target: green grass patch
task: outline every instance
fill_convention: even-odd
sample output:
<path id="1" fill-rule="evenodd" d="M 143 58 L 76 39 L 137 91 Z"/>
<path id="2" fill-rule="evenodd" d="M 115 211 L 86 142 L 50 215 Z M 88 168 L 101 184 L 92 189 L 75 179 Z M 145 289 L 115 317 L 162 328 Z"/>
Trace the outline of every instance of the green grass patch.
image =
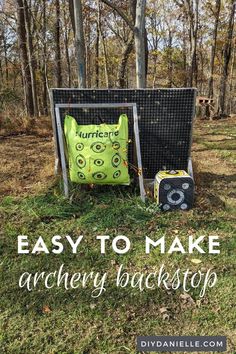
<path id="1" fill-rule="evenodd" d="M 57 185 L 44 194 L 22 198 L 4 197 L 0 204 L 1 229 L 0 234 L 0 280 L 1 284 L 0 323 L 0 353 L 50 353 L 109 354 L 136 353 L 136 335 L 227 335 L 229 339 L 227 354 L 236 352 L 236 345 L 234 332 L 236 323 L 235 302 L 236 284 L 235 275 L 236 263 L 235 256 L 236 240 L 235 233 L 234 182 L 230 175 L 226 183 L 224 176 L 213 173 L 203 177 L 197 189 L 198 195 L 194 209 L 188 212 L 161 213 L 156 204 L 150 201 L 145 204 L 141 202 L 137 191 L 130 188 L 119 188 L 105 187 L 88 190 L 72 188 L 71 198 L 66 201 Z M 217 272 L 218 282 L 214 288 L 208 289 L 205 298 L 199 298 L 199 290 L 190 290 L 188 300 L 184 300 L 182 287 L 176 291 L 167 291 L 161 288 L 141 291 L 129 287 L 121 289 L 116 287 L 114 281 L 118 269 L 121 264 L 132 274 L 139 271 L 147 274 L 158 270 L 162 262 L 171 273 L 178 268 L 193 271 L 211 269 Z M 42 284 L 34 290 L 29 292 L 25 289 L 19 289 L 18 282 L 20 276 L 25 270 L 33 274 L 37 272 L 52 272 L 58 270 L 62 263 L 68 273 L 97 271 L 109 274 L 105 292 L 98 298 L 91 298 L 92 282 L 84 289 L 70 289 L 66 291 L 62 288 L 45 289 Z M 168 248 L 176 235 L 186 245 L 189 235 L 199 236 L 220 235 L 221 255 L 197 254 L 161 254 L 157 249 L 145 256 L 144 240 L 146 236 L 156 239 L 165 236 Z M 28 235 L 30 244 L 34 244 L 38 237 L 42 236 L 49 250 L 52 250 L 51 237 L 58 234 L 64 236 L 69 235 L 73 237 L 85 235 L 78 254 L 72 254 L 69 246 L 65 243 L 65 251 L 61 254 L 33 254 L 17 255 L 17 236 L 20 234 Z M 199 142 L 208 150 L 217 150 L 223 162 L 230 163 L 234 160 L 231 140 L 207 142 L 198 135 Z M 119 234 L 128 236 L 131 242 L 131 251 L 122 255 L 115 254 L 111 248 L 112 239 Z M 110 235 L 111 239 L 107 244 L 107 251 L 105 255 L 100 255 L 100 244 L 96 239 L 96 235 Z M 211 128 L 210 134 L 232 134 L 231 129 Z M 207 243 L 202 247 L 207 251 Z M 197 265 L 192 259 L 198 260 Z"/>
<path id="2" fill-rule="evenodd" d="M 96 191 L 81 194 L 75 198 L 75 202 L 68 201 L 54 193 L 26 198 L 22 200 L 7 197 L 2 201 L 0 211 L 4 223 L 1 238 L 1 326 L 2 330 L 1 347 L 4 352 L 25 353 L 37 352 L 58 353 L 134 353 L 136 335 L 153 333 L 164 334 L 189 334 L 188 324 L 192 320 L 191 334 L 214 334 L 217 328 L 221 328 L 221 334 L 227 333 L 236 322 L 234 311 L 227 311 L 231 305 L 231 295 L 236 286 L 232 271 L 235 264 L 234 250 L 236 245 L 233 236 L 233 221 L 226 219 L 226 215 L 217 218 L 217 213 L 209 219 L 209 215 L 199 214 L 196 209 L 187 213 L 171 213 L 161 214 L 154 204 L 143 205 L 137 197 L 114 195 L 114 191 L 108 190 L 102 196 L 102 203 Z M 194 303 L 190 307 L 182 302 L 180 295 L 184 292 L 181 289 L 170 294 L 161 289 L 150 291 L 146 290 L 141 293 L 136 289 L 117 289 L 112 281 L 108 282 L 106 292 L 97 299 L 91 298 L 91 288 L 70 290 L 58 289 L 46 289 L 42 286 L 31 292 L 18 288 L 18 280 L 22 272 L 53 271 L 58 269 L 62 263 L 68 272 L 83 271 L 93 271 L 108 272 L 112 280 L 115 276 L 117 268 L 121 263 L 131 272 L 156 270 L 161 263 L 166 264 L 169 270 L 173 271 L 179 267 L 185 269 L 215 268 L 219 275 L 219 285 L 206 294 L 207 303 L 197 308 L 198 291 L 190 291 Z M 157 250 L 147 257 L 144 252 L 144 239 L 146 235 L 154 239 L 166 234 L 168 246 L 177 234 L 184 243 L 190 231 L 196 235 L 222 234 L 221 256 L 195 255 L 161 255 Z M 68 247 L 61 255 L 17 255 L 16 238 L 18 234 L 27 234 L 31 243 L 42 235 L 49 249 L 51 237 L 56 234 L 69 234 L 73 236 L 85 234 L 85 240 L 78 255 L 72 255 Z M 114 254 L 109 243 L 107 255 L 100 256 L 100 246 L 94 238 L 99 234 L 107 234 L 113 237 L 121 233 L 129 236 L 132 243 L 132 251 L 123 256 Z M 191 262 L 192 257 L 199 257 L 202 263 L 195 267 Z M 159 310 L 166 306 L 168 315 L 165 319 Z M 220 303 L 222 310 L 216 311 L 215 307 Z M 181 226 L 184 220 L 185 226 Z"/>

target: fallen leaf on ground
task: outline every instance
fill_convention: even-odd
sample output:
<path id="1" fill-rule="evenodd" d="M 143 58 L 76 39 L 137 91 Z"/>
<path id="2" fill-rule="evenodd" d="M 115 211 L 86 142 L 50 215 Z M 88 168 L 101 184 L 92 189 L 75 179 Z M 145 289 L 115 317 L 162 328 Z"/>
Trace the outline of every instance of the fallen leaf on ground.
<path id="1" fill-rule="evenodd" d="M 168 310 L 166 307 L 161 307 L 159 310 L 160 313 L 162 314 L 169 311 Z"/>
<path id="2" fill-rule="evenodd" d="M 201 263 L 202 261 L 199 259 L 191 259 L 191 261 L 193 264 L 197 264 L 196 265 Z"/>
<path id="3" fill-rule="evenodd" d="M 50 307 L 46 305 L 44 306 L 43 307 L 42 312 L 45 313 L 51 313 L 52 312 L 50 308 L 48 308 Z"/>
<path id="4" fill-rule="evenodd" d="M 180 295 L 180 300 L 181 298 L 183 307 L 189 307 L 196 306 L 196 304 L 194 300 L 189 294 L 185 293 L 184 293 Z"/>

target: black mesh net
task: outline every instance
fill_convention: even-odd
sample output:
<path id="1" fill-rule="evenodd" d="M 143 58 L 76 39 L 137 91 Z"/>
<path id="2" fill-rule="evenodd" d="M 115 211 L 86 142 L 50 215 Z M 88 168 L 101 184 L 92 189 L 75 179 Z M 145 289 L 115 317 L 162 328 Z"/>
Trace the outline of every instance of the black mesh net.
<path id="1" fill-rule="evenodd" d="M 129 145 L 129 160 L 132 165 L 136 165 L 136 161 L 134 143 L 133 118 L 132 108 L 71 108 L 69 104 L 76 103 L 137 103 L 139 122 L 140 140 L 144 178 L 154 178 L 156 173 L 160 170 L 167 169 L 180 169 L 187 170 L 190 153 L 191 143 L 191 136 L 195 104 L 195 94 L 196 90 L 192 88 L 184 89 L 144 89 L 136 90 L 132 89 L 124 90 L 113 89 L 109 90 L 75 89 L 52 89 L 53 101 L 54 105 L 59 103 L 68 104 L 68 108 L 59 109 L 62 122 L 66 114 L 70 114 L 76 119 L 79 124 L 99 124 L 103 122 L 110 124 L 117 123 L 120 113 L 126 113 L 129 118 L 129 136 L 132 142 Z"/>

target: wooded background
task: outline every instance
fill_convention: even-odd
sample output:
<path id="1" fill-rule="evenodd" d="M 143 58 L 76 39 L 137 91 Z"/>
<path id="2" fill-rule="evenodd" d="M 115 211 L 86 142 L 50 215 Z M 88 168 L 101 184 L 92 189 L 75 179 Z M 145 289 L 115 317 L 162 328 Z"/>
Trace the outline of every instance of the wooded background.
<path id="1" fill-rule="evenodd" d="M 29 116 L 47 115 L 49 111 L 48 91 L 50 87 L 130 88 L 137 87 L 198 87 L 198 96 L 204 96 L 214 100 L 204 107 L 203 117 L 214 115 L 221 117 L 236 113 L 236 100 L 235 96 L 236 80 L 236 69 L 235 0 L 147 0 L 93 0 L 11 0 L 0 0 L 0 112 L 7 112 L 14 109 L 14 112 L 22 111 Z"/>

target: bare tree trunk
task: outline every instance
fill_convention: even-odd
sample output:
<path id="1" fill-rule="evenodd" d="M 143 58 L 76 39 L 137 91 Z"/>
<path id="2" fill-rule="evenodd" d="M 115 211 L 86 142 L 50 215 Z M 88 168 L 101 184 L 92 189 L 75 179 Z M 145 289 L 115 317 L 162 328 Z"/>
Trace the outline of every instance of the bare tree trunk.
<path id="1" fill-rule="evenodd" d="M 226 108 L 226 90 L 228 78 L 228 73 L 229 63 L 231 58 L 232 48 L 233 33 L 234 23 L 235 10 L 236 4 L 235 0 L 231 0 L 231 7 L 230 16 L 228 24 L 227 36 L 223 51 L 223 69 L 221 78 L 220 89 L 219 104 L 218 111 L 218 115 L 223 117 L 223 116 L 227 115 Z"/>
<path id="2" fill-rule="evenodd" d="M 6 85 L 8 88 L 9 74 L 8 62 L 7 49 L 7 43 L 4 29 L 3 28 L 2 34 L 3 38 L 3 43 L 4 55 L 5 69 L 5 73 Z"/>
<path id="3" fill-rule="evenodd" d="M 210 65 L 210 73 L 208 85 L 208 96 L 209 98 L 213 98 L 214 94 L 214 78 L 213 80 L 214 74 L 215 59 L 216 53 L 216 48 L 218 32 L 219 19 L 221 4 L 221 0 L 216 0 L 215 3 L 215 10 L 214 8 L 215 16 L 214 29 L 213 34 L 211 50 Z M 205 111 L 205 116 L 206 118 L 210 118 L 211 114 L 210 106 L 208 105 L 207 104 Z"/>
<path id="4" fill-rule="evenodd" d="M 74 31 L 74 37 L 75 35 L 75 24 L 74 9 L 74 4 L 73 0 L 69 0 L 69 10 L 71 21 L 72 27 L 73 33 Z"/>
<path id="5" fill-rule="evenodd" d="M 67 66 L 68 83 L 68 87 L 71 87 L 71 66 L 69 54 L 68 45 L 68 34 L 69 33 L 65 32 L 64 43 L 65 41 L 65 50 Z"/>
<path id="6" fill-rule="evenodd" d="M 43 114 L 46 115 L 48 114 L 47 92 L 47 53 L 46 34 L 47 27 L 46 12 L 46 0 L 43 0 L 43 56 L 42 67 L 42 71 L 43 95 L 42 99 L 43 105 Z"/>
<path id="7" fill-rule="evenodd" d="M 153 77 L 152 88 L 155 88 L 156 87 L 157 75 L 157 55 L 155 54 L 153 58 L 153 68 L 154 66 L 153 73 Z"/>
<path id="8" fill-rule="evenodd" d="M 100 0 L 115 11 L 121 17 L 131 30 L 133 33 L 135 38 L 136 60 L 136 75 L 137 87 L 146 87 L 147 65 L 148 52 L 147 39 L 147 34 L 145 28 L 145 16 L 146 0 L 129 0 L 130 17 L 134 20 L 132 22 L 123 10 L 113 2 L 109 0 Z M 125 70 L 131 50 L 130 42 L 127 42 L 127 45 L 124 49 L 122 59 L 119 68 L 118 80 L 118 84 L 122 86 L 125 81 L 122 75 L 125 75 Z"/>
<path id="9" fill-rule="evenodd" d="M 189 9 L 190 30 L 191 44 L 191 58 L 190 79 L 190 86 L 194 86 L 193 85 L 197 86 L 198 73 L 197 60 L 197 51 L 198 31 L 198 27 L 199 7 L 199 0 L 195 0 L 193 4 L 192 0 L 187 0 L 188 5 Z"/>
<path id="10" fill-rule="evenodd" d="M 102 47 L 104 58 L 104 71 L 105 75 L 106 87 L 108 88 L 110 87 L 110 83 L 108 69 L 108 61 L 107 52 L 104 35 L 102 30 L 101 17 L 101 9 L 99 0 L 97 1 L 98 11 L 98 20 L 99 36 L 101 40 Z"/>
<path id="11" fill-rule="evenodd" d="M 27 42 L 26 35 L 25 23 L 24 10 L 23 0 L 16 0 L 17 12 L 17 30 L 19 45 L 21 61 L 22 69 L 22 76 L 25 95 L 25 102 L 27 110 L 27 112 L 29 116 L 33 116 L 34 114 L 34 108 L 32 91 L 31 78 L 29 67 L 29 63 L 26 42 Z"/>
<path id="12" fill-rule="evenodd" d="M 170 87 L 171 88 L 173 84 L 173 67 L 172 50 L 172 33 L 170 29 L 168 32 L 168 87 Z"/>
<path id="13" fill-rule="evenodd" d="M 104 69 L 105 73 L 106 87 L 109 88 L 110 86 L 110 82 L 108 68 L 108 58 L 106 45 L 105 41 L 105 37 L 103 33 L 102 32 L 101 30 L 101 37 L 100 35 L 103 50 L 104 58 Z"/>
<path id="14" fill-rule="evenodd" d="M 36 70 L 35 60 L 33 52 L 32 33 L 31 34 L 30 22 L 29 9 L 28 4 L 26 0 L 23 0 L 24 8 L 25 25 L 27 40 L 27 44 L 29 63 L 29 67 L 31 79 L 32 92 L 34 109 L 34 115 L 37 116 L 39 115 L 38 109 L 37 94 L 36 81 L 35 68 Z"/>
<path id="15" fill-rule="evenodd" d="M 77 62 L 78 68 L 77 66 L 78 74 L 78 85 L 81 89 L 82 88 L 86 87 L 86 72 L 85 51 L 85 45 L 83 29 L 83 24 L 82 7 L 81 0 L 74 0 L 74 8 L 75 30 L 75 46 L 76 50 Z"/>
<path id="16" fill-rule="evenodd" d="M 201 68 L 197 71 L 200 72 L 200 75 L 198 75 L 198 89 L 199 93 L 201 93 L 205 92 L 204 87 L 203 79 L 204 77 L 204 52 L 203 43 L 203 39 L 202 36 L 199 40 L 199 47 L 198 51 L 199 55 L 199 65 L 197 65 Z"/>
<path id="17" fill-rule="evenodd" d="M 184 76 L 184 87 L 187 87 L 188 85 L 188 68 L 189 70 L 187 63 L 187 48 L 186 41 L 185 32 L 184 30 L 183 37 L 183 60 Z"/>
<path id="18" fill-rule="evenodd" d="M 134 39 L 133 33 L 132 33 L 130 38 L 127 43 L 122 53 L 122 57 L 119 65 L 118 72 L 118 87 L 123 88 L 125 88 L 126 84 L 125 75 L 129 56 L 132 52 L 133 49 Z"/>
<path id="19" fill-rule="evenodd" d="M 123 88 L 126 86 L 128 86 L 128 82 L 125 77 L 126 73 L 126 70 L 130 54 L 131 54 L 134 46 L 134 32 L 133 29 L 131 34 L 130 32 L 130 36 L 128 40 L 123 49 L 121 59 L 118 70 L 118 78 L 117 83 L 118 81 L 118 87 Z M 129 0 L 129 13 L 132 20 L 134 26 L 135 24 L 136 10 L 136 6 L 137 0 Z"/>
<path id="20" fill-rule="evenodd" d="M 55 53 L 56 69 L 56 73 L 57 87 L 61 87 L 62 85 L 62 78 L 61 59 L 60 38 L 60 2 L 59 0 L 55 0 L 56 14 L 56 22 L 55 41 Z"/>
<path id="21" fill-rule="evenodd" d="M 145 16 L 146 0 L 137 0 L 136 11 L 135 31 L 134 29 L 135 36 L 135 40 L 136 60 L 136 79 L 137 87 L 140 88 L 145 88 L 146 86 L 146 66 L 145 61 L 146 63 L 145 52 Z"/>
<path id="22" fill-rule="evenodd" d="M 193 74 L 197 71 L 197 42 L 198 20 L 198 4 L 199 0 L 185 0 L 179 1 L 175 0 L 174 2 L 179 6 L 179 10 L 184 13 L 183 20 L 183 28 L 182 26 L 183 34 L 183 60 L 185 73 L 184 78 L 184 85 L 185 87 L 189 86 L 193 86 L 194 78 L 197 79 L 197 74 Z M 187 22 L 188 28 L 185 27 Z M 194 8 L 194 3 L 195 5 L 195 11 Z M 187 45 L 189 42 L 189 46 Z"/>
<path id="23" fill-rule="evenodd" d="M 95 49 L 96 57 L 95 68 L 96 82 L 96 86 L 98 89 L 99 85 L 99 25 L 97 20 L 96 27 L 96 38 Z"/>
<path id="24" fill-rule="evenodd" d="M 218 31 L 219 17 L 221 5 L 221 0 L 216 0 L 215 3 L 215 19 L 213 35 L 213 40 L 211 49 L 210 68 L 210 74 L 208 86 L 208 96 L 209 98 L 213 98 L 214 93 L 213 88 L 213 82 L 214 70 L 216 51 L 216 47 Z"/>
<path id="25" fill-rule="evenodd" d="M 86 45 L 85 48 L 86 70 L 86 78 L 87 80 L 86 85 L 89 89 L 91 86 L 92 79 L 91 66 L 91 60 L 92 54 L 90 50 L 91 40 L 91 32 L 92 34 L 91 27 L 91 18 L 92 10 L 90 6 L 90 1 L 88 4 L 88 9 L 86 21 L 84 24 L 84 31 L 86 35 L 85 42 Z"/>
<path id="26" fill-rule="evenodd" d="M 0 75 L 2 83 L 4 79 L 3 71 L 3 67 L 1 57 L 0 59 Z"/>
<path id="27" fill-rule="evenodd" d="M 147 82 L 148 68 L 148 60 L 149 56 L 148 45 L 148 36 L 146 28 L 145 29 L 145 34 L 144 38 L 145 42 L 145 76 Z"/>
<path id="28" fill-rule="evenodd" d="M 234 94 L 233 96 L 234 88 L 234 82 L 233 77 L 235 61 L 236 53 L 236 48 L 234 43 L 233 54 L 231 64 L 230 76 L 229 93 L 229 109 L 228 107 L 229 114 L 233 113 L 233 100 Z"/>
<path id="29" fill-rule="evenodd" d="M 68 45 L 69 41 L 69 37 L 70 29 L 69 29 L 67 20 L 66 15 L 66 10 L 65 6 L 63 6 L 63 10 L 64 24 L 64 37 L 65 53 L 67 65 L 68 85 L 68 87 L 71 87 L 71 66 L 69 52 Z"/>

